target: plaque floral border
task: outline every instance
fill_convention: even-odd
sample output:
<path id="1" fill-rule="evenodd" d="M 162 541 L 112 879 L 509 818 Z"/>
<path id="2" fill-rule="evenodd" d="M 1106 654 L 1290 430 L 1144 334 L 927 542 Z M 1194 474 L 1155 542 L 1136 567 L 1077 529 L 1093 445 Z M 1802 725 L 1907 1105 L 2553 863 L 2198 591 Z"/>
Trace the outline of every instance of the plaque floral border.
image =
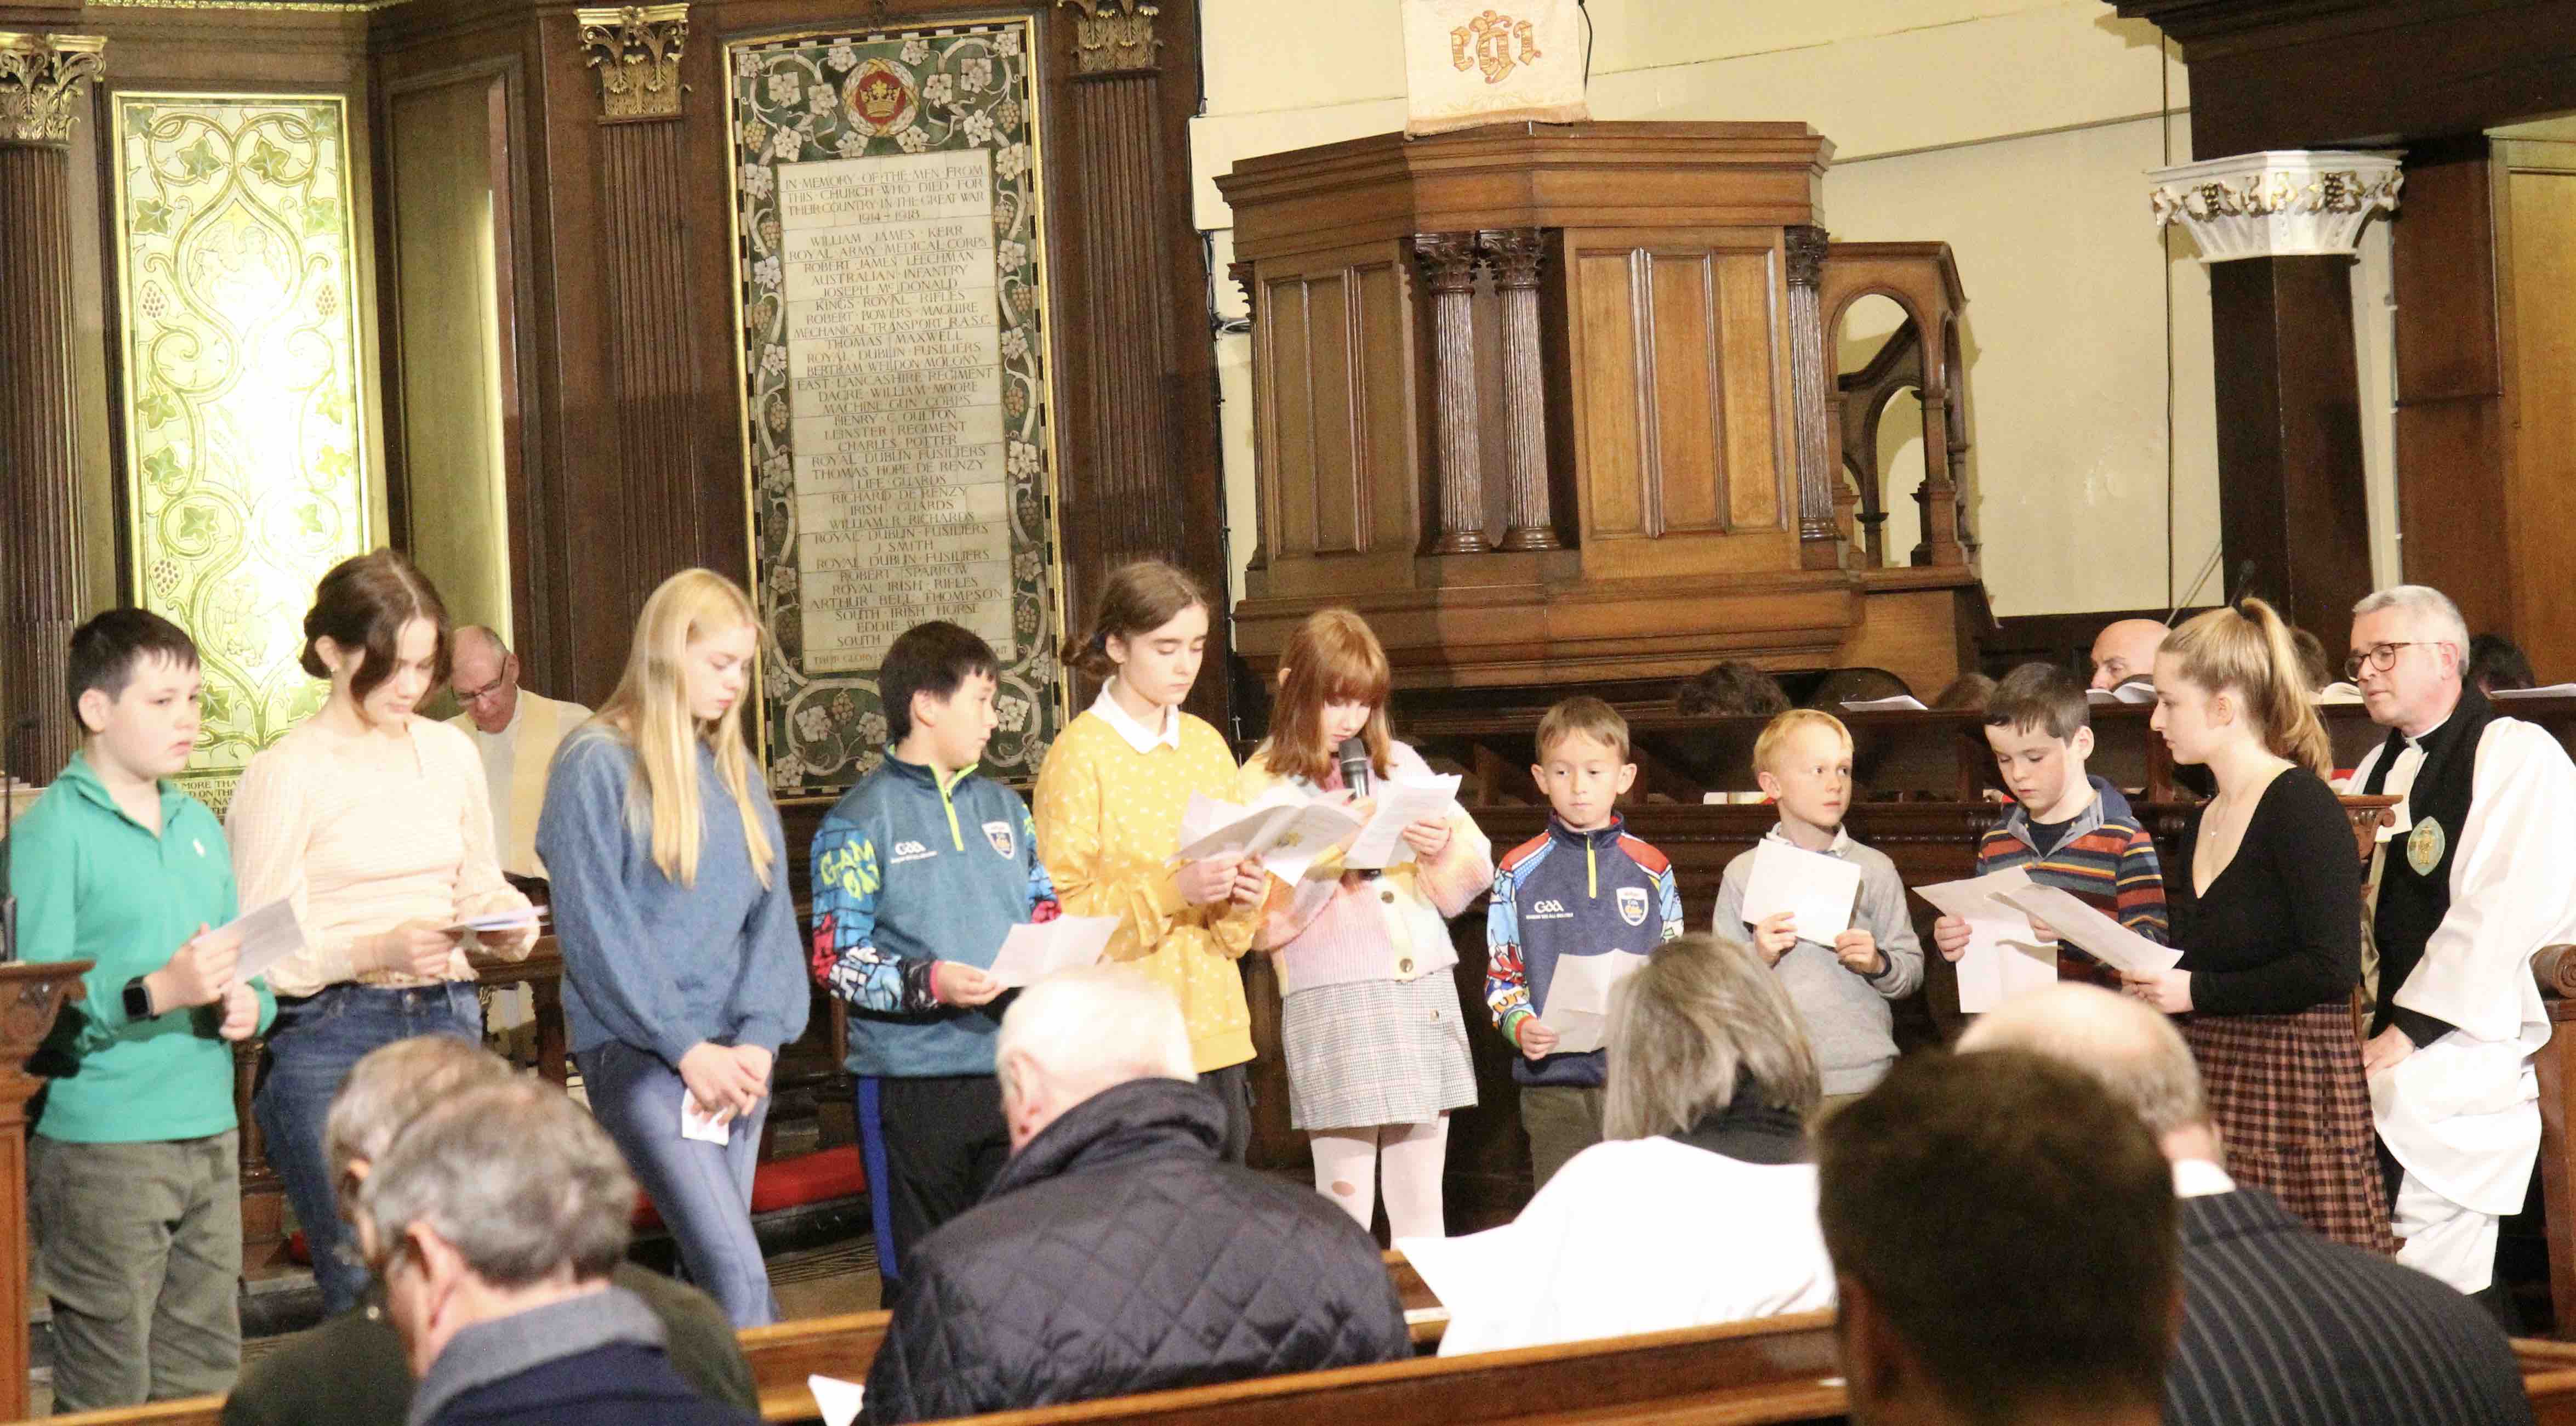
<path id="1" fill-rule="evenodd" d="M 873 672 L 807 673 L 802 663 L 798 552 L 776 164 L 988 147 L 992 155 L 1016 656 L 999 671 L 998 726 L 981 767 L 988 776 L 1030 783 L 1069 711 L 1059 651 L 1063 637 L 1044 309 L 1046 292 L 1035 26 L 1022 17 L 948 26 L 760 38 L 729 43 L 726 55 L 739 345 L 754 600 L 768 631 L 760 672 L 759 742 L 773 792 L 782 799 L 835 797 L 878 763 L 887 729 Z M 864 70 L 892 71 L 907 93 L 894 123 L 858 111 L 853 80 Z"/>
<path id="2" fill-rule="evenodd" d="M 319 708 L 329 687 L 300 669 L 301 619 L 322 573 L 372 544 L 367 414 L 362 395 L 347 105 L 340 95 L 127 91 L 112 95 L 111 120 L 123 396 L 118 426 L 125 458 L 124 515 L 135 601 L 187 629 L 198 646 L 204 673 L 203 726 L 183 787 L 220 811 L 250 758 Z"/>

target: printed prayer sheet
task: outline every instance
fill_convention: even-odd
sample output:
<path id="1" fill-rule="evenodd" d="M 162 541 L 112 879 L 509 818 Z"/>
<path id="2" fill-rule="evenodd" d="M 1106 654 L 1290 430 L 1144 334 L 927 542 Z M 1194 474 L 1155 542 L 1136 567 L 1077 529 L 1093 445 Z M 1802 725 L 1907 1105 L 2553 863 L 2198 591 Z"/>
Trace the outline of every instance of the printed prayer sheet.
<path id="1" fill-rule="evenodd" d="M 1844 710 L 1853 712 L 1900 711 L 1928 711 L 1927 705 L 1910 695 L 1901 694 L 1882 698 L 1865 700 L 1845 700 L 1840 704 Z"/>
<path id="2" fill-rule="evenodd" d="M 1918 887 L 1914 891 L 1946 915 L 1964 921 L 1970 928 L 1970 942 L 1954 966 L 1962 1013 L 1981 1013 L 2018 994 L 2056 982 L 2055 948 L 2040 941 L 2027 914 L 1998 899 L 1999 894 L 2023 890 L 2033 885 L 2024 869 L 2014 868 L 1981 877 Z"/>
<path id="3" fill-rule="evenodd" d="M 2134 976 L 2170 969 L 2180 961 L 2180 950 L 2162 946 L 2133 931 L 2073 895 L 2057 888 L 2034 885 L 1999 897 L 2004 903 L 2049 926 L 2062 940 L 2071 942 L 2115 969 Z"/>
<path id="4" fill-rule="evenodd" d="M 1863 873 L 1857 864 L 1830 855 L 1799 849 L 1780 839 L 1766 836 L 1756 847 L 1754 862 L 1740 913 L 1747 926 L 1759 926 L 1767 917 L 1782 911 L 1791 912 L 1798 939 L 1826 946 L 1849 927 Z"/>
<path id="5" fill-rule="evenodd" d="M 1402 839 L 1406 828 L 1419 821 L 1445 818 L 1454 808 L 1461 777 L 1448 775 L 1423 781 L 1403 780 L 1380 784 L 1374 794 L 1376 810 L 1368 824 L 1358 834 L 1345 854 L 1344 865 L 1352 869 L 1381 869 L 1413 860 L 1413 848 Z"/>
<path id="6" fill-rule="evenodd" d="M 1585 1053 L 1601 1048 L 1605 1043 L 1610 994 L 1618 983 L 1644 966 L 1646 957 L 1635 953 L 1615 951 L 1598 954 L 1561 957 L 1556 963 L 1540 1021 L 1560 1036 L 1555 1053 Z"/>
<path id="7" fill-rule="evenodd" d="M 1182 822 L 1185 844 L 1176 855 L 1175 861 L 1199 861 L 1237 851 L 1257 862 L 1284 881 L 1298 882 L 1312 863 L 1360 829 L 1360 821 L 1341 807 L 1302 798 L 1274 803 L 1265 797 L 1263 804 L 1248 810 L 1194 796 Z M 1192 838 L 1194 829 L 1213 826 Z"/>
<path id="8" fill-rule="evenodd" d="M 853 1426 L 862 1407 L 864 1395 L 864 1385 L 817 1374 L 808 1377 L 808 1388 L 819 1409 L 819 1414 L 827 1426 Z"/>
<path id="9" fill-rule="evenodd" d="M 730 1111 L 720 1116 L 703 1109 L 692 1092 L 684 1091 L 680 1112 L 680 1131 L 684 1140 L 694 1140 L 722 1145 L 730 1142 Z"/>
<path id="10" fill-rule="evenodd" d="M 238 933 L 240 938 L 234 979 L 244 984 L 263 975 L 281 961 L 303 949 L 306 940 L 289 900 L 282 898 L 241 917 L 221 929 Z"/>
<path id="11" fill-rule="evenodd" d="M 1049 922 L 1014 925 L 987 973 L 1005 987 L 1024 987 L 1056 971 L 1096 965 L 1120 921 L 1115 917 L 1059 917 Z"/>

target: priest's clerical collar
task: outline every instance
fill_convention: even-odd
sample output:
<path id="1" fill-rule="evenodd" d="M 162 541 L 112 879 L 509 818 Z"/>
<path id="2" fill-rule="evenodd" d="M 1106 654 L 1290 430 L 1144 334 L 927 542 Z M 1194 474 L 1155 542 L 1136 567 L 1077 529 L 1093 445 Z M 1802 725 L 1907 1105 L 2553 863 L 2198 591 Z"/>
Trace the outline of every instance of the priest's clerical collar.
<path id="1" fill-rule="evenodd" d="M 1149 730 L 1125 709 L 1114 696 L 1114 683 L 1105 685 L 1090 710 L 1107 721 L 1137 753 L 1148 753 L 1159 744 L 1177 749 L 1180 744 L 1180 712 L 1176 706 L 1165 706 L 1160 730 Z"/>

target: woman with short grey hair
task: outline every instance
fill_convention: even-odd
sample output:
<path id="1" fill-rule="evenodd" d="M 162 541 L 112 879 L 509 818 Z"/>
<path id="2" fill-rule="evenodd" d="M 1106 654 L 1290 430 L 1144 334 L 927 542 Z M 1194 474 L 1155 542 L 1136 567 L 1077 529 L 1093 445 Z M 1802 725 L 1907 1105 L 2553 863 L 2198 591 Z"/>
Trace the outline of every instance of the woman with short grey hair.
<path id="1" fill-rule="evenodd" d="M 1800 1020 L 1777 979 L 1744 944 L 1708 935 L 1687 935 L 1660 946 L 1612 993 L 1604 1142 L 1582 1151 L 1557 1172 L 1511 1225 L 1458 1239 L 1402 1239 L 1398 1244 L 1453 1313 L 1440 1352 L 1449 1355 L 1646 1332 L 1826 1308 L 1833 1304 L 1833 1272 L 1817 1226 L 1815 1177 L 1804 1129 L 1821 1098 L 1819 1072 Z"/>

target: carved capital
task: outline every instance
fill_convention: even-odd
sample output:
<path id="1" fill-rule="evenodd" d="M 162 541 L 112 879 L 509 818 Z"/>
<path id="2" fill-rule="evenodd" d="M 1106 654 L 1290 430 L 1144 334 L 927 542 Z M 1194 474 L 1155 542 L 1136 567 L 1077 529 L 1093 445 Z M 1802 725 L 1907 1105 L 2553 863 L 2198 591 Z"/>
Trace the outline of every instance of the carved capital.
<path id="1" fill-rule="evenodd" d="M 1466 232 L 1415 235 L 1412 241 L 1413 253 L 1434 294 L 1466 294 L 1473 292 L 1476 268 L 1481 260 L 1475 234 Z"/>
<path id="2" fill-rule="evenodd" d="M 87 85 L 102 76 L 105 36 L 0 32 L 0 144 L 67 146 Z"/>
<path id="3" fill-rule="evenodd" d="M 2240 155 L 2152 171 L 2151 205 L 2159 229 L 2179 225 L 2189 228 L 2205 262 L 2281 256 L 2350 256 L 2356 252 L 2359 234 L 2373 212 L 2394 212 L 2403 182 L 2396 156 L 2361 152 L 2275 151 Z"/>
<path id="4" fill-rule="evenodd" d="M 1477 235 L 1480 250 L 1492 269 L 1496 288 L 1506 290 L 1537 288 L 1545 250 L 1544 230 L 1534 229 L 1482 230 Z"/>
<path id="5" fill-rule="evenodd" d="M 1089 74 L 1150 70 L 1157 67 L 1156 51 L 1162 42 L 1154 36 L 1154 22 L 1160 6 L 1140 0 L 1056 0 L 1057 4 L 1071 7 L 1081 12 L 1075 21 L 1076 73 Z"/>
<path id="6" fill-rule="evenodd" d="M 1822 264 L 1830 247 L 1829 233 L 1823 227 L 1809 225 L 1788 226 L 1784 231 L 1787 255 L 1788 281 L 1792 286 L 1813 288 L 1819 285 Z"/>
<path id="7" fill-rule="evenodd" d="M 688 27 L 686 4 L 582 8 L 576 12 L 587 63 L 599 73 L 602 122 L 669 119 L 680 115 L 683 89 L 678 74 Z"/>
<path id="8" fill-rule="evenodd" d="M 1250 260 L 1235 260 L 1228 263 L 1228 277 L 1240 287 L 1245 301 L 1247 318 L 1257 320 L 1257 291 L 1254 262 Z"/>

